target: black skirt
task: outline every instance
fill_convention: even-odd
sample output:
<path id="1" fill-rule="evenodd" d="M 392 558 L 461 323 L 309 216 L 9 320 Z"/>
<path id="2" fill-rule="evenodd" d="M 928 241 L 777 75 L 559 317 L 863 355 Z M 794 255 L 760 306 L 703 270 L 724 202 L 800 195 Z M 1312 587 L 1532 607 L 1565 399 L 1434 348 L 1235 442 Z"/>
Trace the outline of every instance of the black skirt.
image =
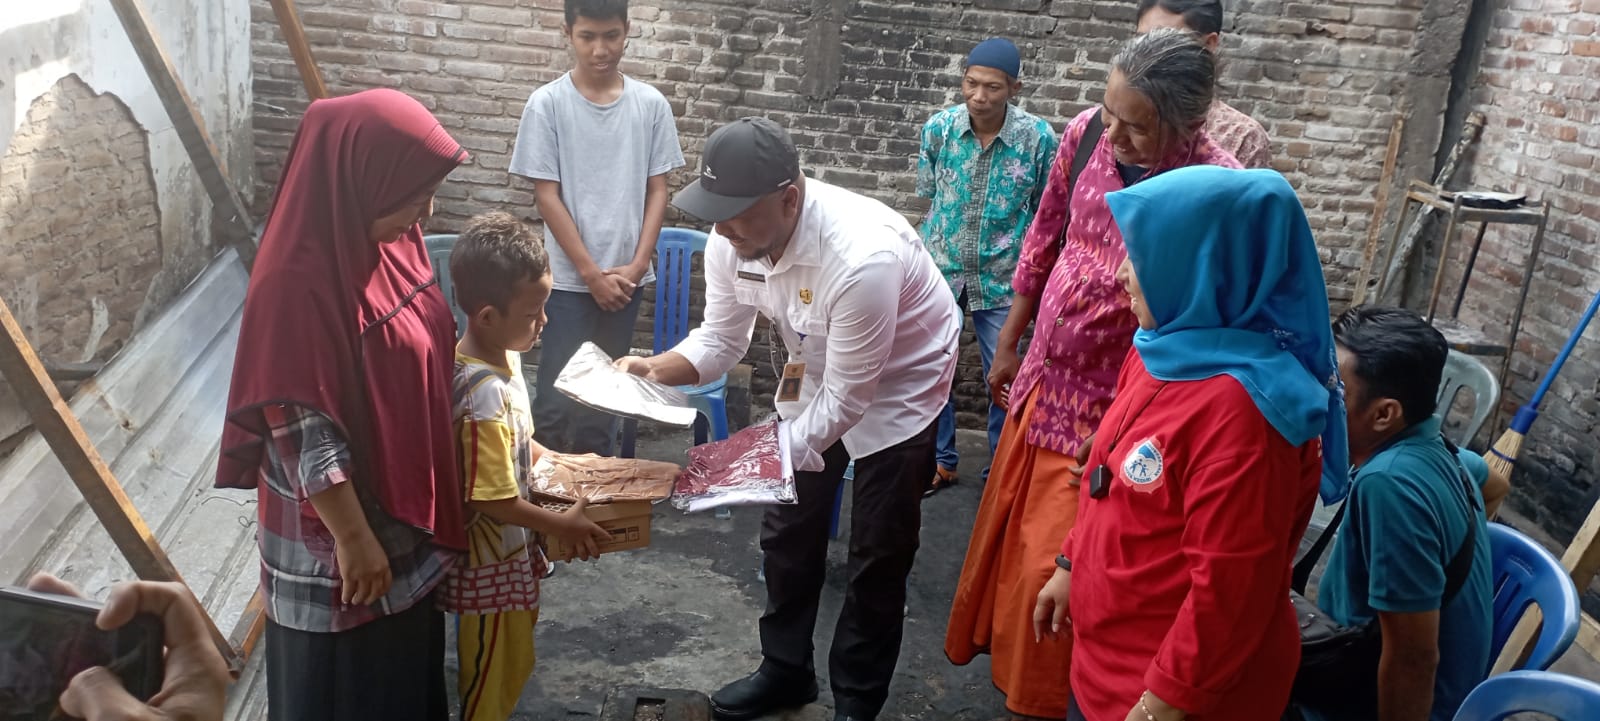
<path id="1" fill-rule="evenodd" d="M 445 631 L 443 615 L 428 597 L 404 612 L 378 619 L 351 630 L 335 633 L 312 633 L 285 628 L 269 620 L 265 632 L 269 721 L 448 721 L 448 705 L 444 674 Z"/>

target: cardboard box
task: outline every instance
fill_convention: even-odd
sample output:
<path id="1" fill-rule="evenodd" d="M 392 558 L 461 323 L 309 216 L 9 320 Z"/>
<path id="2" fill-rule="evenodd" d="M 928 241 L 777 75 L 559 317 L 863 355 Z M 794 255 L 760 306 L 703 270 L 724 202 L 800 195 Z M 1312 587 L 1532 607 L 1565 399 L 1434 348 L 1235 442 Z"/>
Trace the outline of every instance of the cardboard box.
<path id="1" fill-rule="evenodd" d="M 609 540 L 598 544 L 601 554 L 647 547 L 650 542 L 650 529 L 653 503 L 647 501 L 620 501 L 587 505 L 584 510 L 585 516 L 612 535 Z M 541 536 L 543 549 L 548 560 L 552 562 L 571 560 L 578 557 L 577 548 L 558 538 L 546 535 Z M 529 494 L 531 501 L 551 510 L 563 512 L 570 508 L 571 502 L 562 498 L 534 492 Z"/>

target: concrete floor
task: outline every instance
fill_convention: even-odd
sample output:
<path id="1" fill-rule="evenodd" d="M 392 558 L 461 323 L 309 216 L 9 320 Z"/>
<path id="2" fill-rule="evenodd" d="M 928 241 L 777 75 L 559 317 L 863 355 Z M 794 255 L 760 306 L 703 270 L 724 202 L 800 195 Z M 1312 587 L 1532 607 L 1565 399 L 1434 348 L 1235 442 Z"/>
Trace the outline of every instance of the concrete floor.
<path id="1" fill-rule="evenodd" d="M 711 692 L 755 669 L 760 659 L 756 624 L 765 602 L 764 587 L 757 578 L 760 508 L 738 508 L 729 520 L 717 520 L 712 513 L 685 514 L 664 503 L 656 506 L 650 548 L 606 556 L 593 563 L 563 564 L 544 585 L 537 635 L 538 666 L 513 719 L 531 721 L 597 718 L 608 692 L 618 687 L 638 686 Z M 941 651 L 947 615 L 981 493 L 977 475 L 987 455 L 982 433 L 966 430 L 957 434 L 964 462 L 963 483 L 924 502 L 922 544 L 909 584 L 909 610 L 899 664 L 882 720 L 970 721 L 1005 717 L 1003 698 L 990 683 L 987 656 L 964 668 L 951 665 Z M 832 702 L 826 677 L 827 651 L 843 596 L 846 545 L 838 540 L 832 544 L 815 642 L 822 694 L 815 705 L 773 718 L 783 721 L 830 721 Z M 687 431 L 640 438 L 638 456 L 681 463 L 692 439 Z M 1600 680 L 1600 666 L 1575 645 L 1551 670 Z M 452 680 L 457 666 L 452 635 L 446 667 Z"/>
<path id="2" fill-rule="evenodd" d="M 619 686 L 648 686 L 711 692 L 755 669 L 760 660 L 757 621 L 765 602 L 765 590 L 758 578 L 760 508 L 735 508 L 730 520 L 717 520 L 711 512 L 689 515 L 662 503 L 655 510 L 650 548 L 605 556 L 595 562 L 564 564 L 543 586 L 537 637 L 538 666 L 514 718 L 522 721 L 595 718 L 608 692 Z M 924 502 L 922 545 L 909 584 L 909 610 L 899 665 L 882 719 L 975 720 L 1003 716 L 1003 699 L 990 683 L 987 656 L 964 668 L 951 665 L 942 652 L 945 623 L 981 492 L 977 475 L 988 455 L 981 432 L 961 432 L 959 439 L 966 473 L 962 483 Z M 833 542 L 815 642 L 822 694 L 817 704 L 776 718 L 791 721 L 831 720 L 831 698 L 826 678 L 827 650 L 842 601 L 846 545 Z M 638 456 L 681 463 L 692 440 L 687 432 L 640 439 Z M 446 671 L 453 680 L 457 668 L 452 637 Z"/>

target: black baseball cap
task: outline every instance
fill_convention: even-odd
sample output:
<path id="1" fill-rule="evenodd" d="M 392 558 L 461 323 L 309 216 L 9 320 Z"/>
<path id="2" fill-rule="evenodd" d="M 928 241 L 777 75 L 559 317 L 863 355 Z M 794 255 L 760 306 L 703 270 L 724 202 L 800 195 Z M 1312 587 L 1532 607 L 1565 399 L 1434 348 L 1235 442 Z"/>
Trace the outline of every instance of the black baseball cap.
<path id="1" fill-rule="evenodd" d="M 680 191 L 672 200 L 674 206 L 704 221 L 715 223 L 726 221 L 737 216 L 765 195 L 781 190 L 791 184 L 800 173 L 797 151 L 787 132 L 775 122 L 762 117 L 746 117 L 717 129 L 707 140 L 702 157 L 702 168 L 699 178 Z"/>

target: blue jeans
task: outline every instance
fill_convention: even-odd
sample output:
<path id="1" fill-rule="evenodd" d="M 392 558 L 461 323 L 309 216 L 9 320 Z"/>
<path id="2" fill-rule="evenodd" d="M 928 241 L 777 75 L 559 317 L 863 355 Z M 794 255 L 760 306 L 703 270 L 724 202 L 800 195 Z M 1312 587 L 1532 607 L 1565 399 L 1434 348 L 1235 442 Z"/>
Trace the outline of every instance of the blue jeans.
<path id="1" fill-rule="evenodd" d="M 989 372 L 998 342 L 998 338 L 1009 311 L 1009 307 L 974 311 L 972 315 L 979 347 L 982 371 L 986 379 Z M 936 460 L 940 467 L 952 470 L 957 468 L 959 456 L 955 440 L 955 407 L 953 401 L 947 403 L 939 417 L 936 446 Z M 988 405 L 987 433 L 990 453 L 995 451 L 1006 415 L 1005 411 L 991 400 Z M 981 475 L 985 480 L 988 475 L 989 469 L 986 465 Z"/>
<path id="2" fill-rule="evenodd" d="M 627 353 L 630 348 L 642 295 L 638 290 L 627 306 L 616 312 L 602 311 L 588 292 L 554 290 L 546 304 L 547 326 L 543 329 L 533 408 L 535 438 L 544 446 L 560 453 L 594 453 L 605 456 L 613 455 L 617 433 L 617 417 L 582 406 L 553 388 L 556 379 L 572 356 L 585 341 L 592 341 L 610 356 L 618 357 Z"/>

